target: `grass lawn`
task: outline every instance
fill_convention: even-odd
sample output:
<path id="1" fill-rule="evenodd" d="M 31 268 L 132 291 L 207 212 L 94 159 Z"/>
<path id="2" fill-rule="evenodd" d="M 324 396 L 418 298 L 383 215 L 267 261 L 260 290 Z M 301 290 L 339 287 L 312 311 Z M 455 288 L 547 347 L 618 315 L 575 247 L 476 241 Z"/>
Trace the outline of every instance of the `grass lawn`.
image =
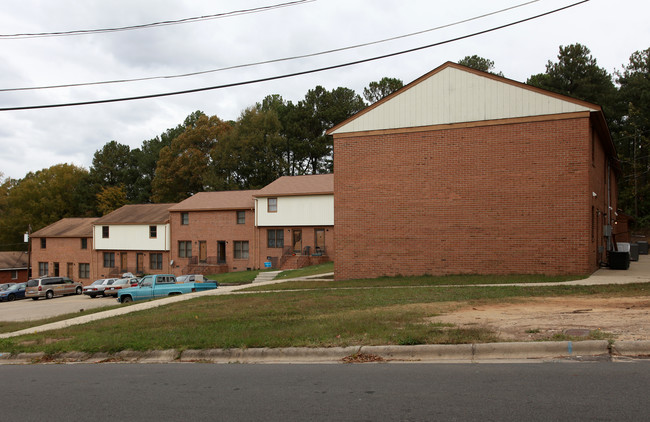
<path id="1" fill-rule="evenodd" d="M 433 286 L 419 287 L 328 289 L 253 293 L 238 295 L 204 297 L 153 309 L 59 330 L 0 340 L 0 352 L 26 352 L 43 351 L 50 354 L 68 351 L 99 352 L 115 352 L 123 350 L 139 350 L 280 347 L 321 347 L 359 345 L 404 344 L 453 344 L 497 341 L 496 334 L 484 328 L 461 329 L 431 322 L 430 318 L 460 303 L 476 304 L 515 301 L 531 297 L 578 295 L 587 296 L 650 296 L 650 286 L 643 284 L 630 285 L 570 286 L 437 287 Z"/>

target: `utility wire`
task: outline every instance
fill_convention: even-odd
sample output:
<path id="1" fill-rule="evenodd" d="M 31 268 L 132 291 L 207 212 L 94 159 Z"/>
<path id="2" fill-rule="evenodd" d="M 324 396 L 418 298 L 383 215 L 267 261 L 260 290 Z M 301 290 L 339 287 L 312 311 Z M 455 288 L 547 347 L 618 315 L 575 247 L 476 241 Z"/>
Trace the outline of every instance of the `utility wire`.
<path id="1" fill-rule="evenodd" d="M 224 71 L 280 62 L 289 61 L 349 50 L 392 41 L 426 33 L 454 26 L 501 13 L 541 1 L 542 0 L 533 0 L 521 4 L 452 23 L 420 31 L 365 43 L 313 53 L 263 61 L 214 69 L 174 75 L 158 76 L 116 80 L 56 85 L 31 87 L 9 88 L 4 89 L 0 88 L 0 92 L 36 90 L 85 86 L 123 83 L 162 79 L 167 79 L 180 78 Z"/>
<path id="2" fill-rule="evenodd" d="M 7 34 L 0 34 L 0 40 L 7 39 L 17 39 L 34 38 L 53 37 L 82 35 L 117 32 L 144 29 L 156 27 L 182 24 L 229 17 L 262 12 L 275 9 L 293 6 L 316 1 L 317 0 L 297 0 L 289 2 L 249 9 L 245 9 L 222 13 L 174 20 L 170 20 L 130 26 L 84 30 L 77 30 L 53 32 L 33 33 Z"/>
<path id="3" fill-rule="evenodd" d="M 347 67 L 360 64 L 415 52 L 496 31 L 556 13 L 590 1 L 591 0 L 583 0 L 578 2 L 530 17 L 499 26 L 427 45 L 355 61 L 292 73 L 245 81 L 213 86 L 171 92 L 136 96 L 79 102 L 28 106 L 10 107 L 0 108 L 0 111 L 12 111 L 36 109 L 57 108 L 86 105 L 101 104 L 136 100 L 156 98 L 214 90 L 259 83 L 282 79 Z"/>

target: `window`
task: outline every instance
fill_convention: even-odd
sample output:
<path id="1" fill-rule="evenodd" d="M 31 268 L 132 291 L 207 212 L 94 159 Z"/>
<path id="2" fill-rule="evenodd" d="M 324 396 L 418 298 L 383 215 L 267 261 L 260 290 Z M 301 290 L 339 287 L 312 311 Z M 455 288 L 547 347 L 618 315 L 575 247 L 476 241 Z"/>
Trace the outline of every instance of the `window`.
<path id="1" fill-rule="evenodd" d="M 102 226 L 102 238 L 109 238 L 109 226 Z"/>
<path id="2" fill-rule="evenodd" d="M 41 249 L 46 249 L 46 240 L 48 239 L 44 238 L 41 238 L 40 241 Z"/>
<path id="3" fill-rule="evenodd" d="M 179 258 L 191 258 L 192 256 L 192 242 L 190 241 L 179 241 L 178 244 L 178 254 Z"/>
<path id="4" fill-rule="evenodd" d="M 12 270 L 11 275 L 11 279 L 13 280 L 17 280 L 18 278 L 18 271 L 16 270 Z"/>
<path id="5" fill-rule="evenodd" d="M 248 259 L 249 257 L 249 242 L 247 241 L 234 241 L 234 258 L 237 259 Z"/>
<path id="6" fill-rule="evenodd" d="M 153 225 L 155 226 L 149 226 L 149 234 L 150 238 L 157 238 L 157 226 Z"/>
<path id="7" fill-rule="evenodd" d="M 79 263 L 79 278 L 84 279 L 86 279 L 90 277 L 90 264 L 88 263 Z"/>
<path id="8" fill-rule="evenodd" d="M 267 232 L 267 246 L 270 248 L 284 248 L 284 233 L 283 229 L 268 229 Z"/>
<path id="9" fill-rule="evenodd" d="M 181 214 L 181 225 L 188 225 L 189 223 L 189 213 L 185 212 L 184 212 L 182 213 Z"/>
<path id="10" fill-rule="evenodd" d="M 267 203 L 267 211 L 270 212 L 277 212 L 277 198 L 268 198 Z"/>
<path id="11" fill-rule="evenodd" d="M 159 270 L 163 269 L 162 268 L 162 253 L 151 253 L 150 256 L 150 269 Z"/>
<path id="12" fill-rule="evenodd" d="M 104 252 L 103 256 L 104 264 L 104 268 L 111 268 L 115 267 L 115 253 L 113 252 Z"/>
<path id="13" fill-rule="evenodd" d="M 48 274 L 48 263 L 46 262 L 39 262 L 39 276 L 47 276 Z"/>
<path id="14" fill-rule="evenodd" d="M 89 239 L 85 238 L 81 238 L 81 249 L 87 249 L 87 240 Z"/>
<path id="15" fill-rule="evenodd" d="M 245 218 L 246 212 L 244 211 L 237 211 L 237 224 L 245 224 Z"/>

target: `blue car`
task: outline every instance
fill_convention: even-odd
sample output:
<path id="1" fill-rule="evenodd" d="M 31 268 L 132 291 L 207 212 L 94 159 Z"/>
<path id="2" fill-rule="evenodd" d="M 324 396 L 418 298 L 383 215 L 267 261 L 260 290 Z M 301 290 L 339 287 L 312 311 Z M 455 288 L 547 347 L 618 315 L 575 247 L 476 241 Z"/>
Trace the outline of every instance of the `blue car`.
<path id="1" fill-rule="evenodd" d="M 25 297 L 26 283 L 18 283 L 10 286 L 7 289 L 0 291 L 0 301 L 13 301 L 17 299 L 24 299 Z"/>

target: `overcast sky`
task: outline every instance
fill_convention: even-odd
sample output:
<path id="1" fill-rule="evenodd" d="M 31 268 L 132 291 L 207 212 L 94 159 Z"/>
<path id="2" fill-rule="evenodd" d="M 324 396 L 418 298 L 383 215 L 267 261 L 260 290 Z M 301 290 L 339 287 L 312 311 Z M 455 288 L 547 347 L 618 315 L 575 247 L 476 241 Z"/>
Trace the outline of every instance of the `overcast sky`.
<path id="1" fill-rule="evenodd" d="M 0 16 L 0 89 L 46 86 L 183 74 L 327 51 L 432 29 L 522 4 L 527 0 L 462 0 L 448 1 L 412 0 L 316 0 L 259 12 L 154 28 L 87 35 L 9 39 L 3 35 L 112 28 L 211 15 L 275 5 L 292 0 L 83 0 L 3 0 Z M 94 153 L 111 139 L 134 148 L 179 124 L 195 109 L 227 120 L 236 119 L 243 110 L 273 93 L 295 102 L 303 98 L 307 91 L 320 84 L 329 90 L 343 85 L 361 94 L 365 86 L 386 76 L 398 78 L 407 83 L 444 63 L 475 54 L 495 61 L 495 70 L 514 80 L 524 82 L 530 75 L 544 72 L 548 60 L 555 61 L 560 45 L 582 43 L 588 47 L 600 65 L 611 73 L 622 68 L 633 52 L 650 47 L 650 3 L 646 0 L 592 0 L 567 10 L 483 35 L 382 60 L 285 79 L 183 95 L 115 103 L 58 108 L 0 112 L 0 170 L 5 177 L 22 178 L 28 173 L 64 162 L 89 168 Z M 401 39 L 314 57 L 180 78 L 80 87 L 0 92 L 0 108 L 80 102 L 170 92 L 228 84 L 315 69 L 428 45 L 510 23 L 578 2 L 578 0 L 540 0 L 506 12 Z"/>

